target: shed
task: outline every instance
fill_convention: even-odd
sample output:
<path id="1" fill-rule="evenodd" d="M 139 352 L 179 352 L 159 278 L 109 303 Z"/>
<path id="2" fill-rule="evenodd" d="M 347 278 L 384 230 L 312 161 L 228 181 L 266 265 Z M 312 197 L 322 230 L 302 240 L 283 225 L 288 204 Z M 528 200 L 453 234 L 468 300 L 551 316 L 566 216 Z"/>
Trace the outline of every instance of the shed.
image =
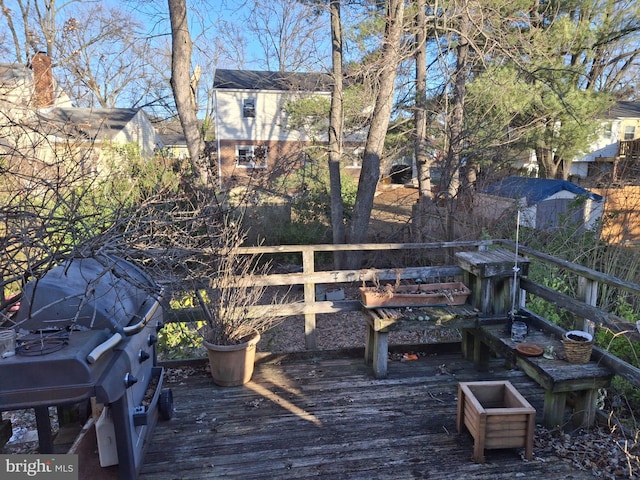
<path id="1" fill-rule="evenodd" d="M 587 230 L 593 230 L 603 213 L 605 200 L 602 196 L 589 191 L 580 186 L 568 181 L 563 180 L 523 177 L 512 176 L 478 190 L 473 207 L 485 218 L 497 219 L 510 210 L 520 209 L 520 225 L 541 230 L 549 230 L 559 228 L 568 223 Z"/>

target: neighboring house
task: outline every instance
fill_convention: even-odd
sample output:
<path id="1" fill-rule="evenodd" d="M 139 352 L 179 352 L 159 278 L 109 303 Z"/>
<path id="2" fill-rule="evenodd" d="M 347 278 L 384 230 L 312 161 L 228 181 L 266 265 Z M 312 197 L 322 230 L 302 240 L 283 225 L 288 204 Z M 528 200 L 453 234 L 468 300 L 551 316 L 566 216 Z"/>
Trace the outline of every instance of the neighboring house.
<path id="1" fill-rule="evenodd" d="M 62 151 L 67 146 L 73 145 L 75 150 L 82 153 L 82 158 L 86 159 L 88 154 L 93 164 L 91 168 L 99 171 L 110 166 L 101 160 L 112 160 L 118 156 L 118 147 L 128 145 L 135 145 L 136 151 L 142 158 L 151 158 L 162 145 L 149 119 L 142 109 L 114 108 L 110 109 L 66 108 L 54 108 L 39 112 L 39 132 L 47 135 L 50 145 L 57 151 Z"/>
<path id="2" fill-rule="evenodd" d="M 573 160 L 568 175 L 579 178 L 592 178 L 601 179 L 601 183 L 632 181 L 636 183 L 640 178 L 640 102 L 621 101 L 614 104 L 604 115 L 599 136 L 587 149 L 588 153 Z"/>
<path id="3" fill-rule="evenodd" d="M 13 119 L 28 116 L 38 109 L 54 107 L 68 107 L 72 105 L 70 99 L 62 89 L 57 85 L 51 71 L 51 60 L 45 55 L 41 53 L 34 55 L 30 65 L 0 63 L 0 109 L 6 117 L 7 113 Z"/>
<path id="4" fill-rule="evenodd" d="M 162 151 L 165 157 L 178 160 L 184 160 L 189 158 L 189 154 L 185 136 L 182 133 L 168 132 L 158 134 L 159 139 L 163 146 Z"/>
<path id="5" fill-rule="evenodd" d="M 247 179 L 281 174 L 303 165 L 306 157 L 305 150 L 315 144 L 326 143 L 326 133 L 316 136 L 307 131 L 289 128 L 285 108 L 288 102 L 311 96 L 319 95 L 330 99 L 332 81 L 330 75 L 319 73 L 296 73 L 216 69 L 213 83 L 219 182 L 228 186 Z"/>
<path id="6" fill-rule="evenodd" d="M 29 66 L 0 64 L 0 108 L 3 118 L 0 122 L 0 149 L 9 152 L 18 152 L 25 158 L 35 158 L 48 162 L 54 159 L 74 158 L 85 169 L 95 171 L 100 169 L 99 163 L 109 145 L 109 156 L 114 157 L 113 145 L 136 145 L 141 157 L 150 158 L 162 145 L 149 119 L 141 109 L 114 108 L 110 109 L 97 108 L 91 109 L 73 107 L 66 94 L 57 87 L 52 72 L 50 59 L 45 54 L 36 54 Z"/>
<path id="7" fill-rule="evenodd" d="M 474 200 L 474 211 L 483 217 L 496 220 L 507 214 L 514 214 L 520 210 L 520 225 L 543 230 L 549 230 L 562 227 L 563 223 L 567 221 L 584 229 L 593 230 L 604 212 L 604 198 L 577 185 L 568 181 L 561 180 L 521 177 L 512 176 L 481 189 L 476 194 Z"/>

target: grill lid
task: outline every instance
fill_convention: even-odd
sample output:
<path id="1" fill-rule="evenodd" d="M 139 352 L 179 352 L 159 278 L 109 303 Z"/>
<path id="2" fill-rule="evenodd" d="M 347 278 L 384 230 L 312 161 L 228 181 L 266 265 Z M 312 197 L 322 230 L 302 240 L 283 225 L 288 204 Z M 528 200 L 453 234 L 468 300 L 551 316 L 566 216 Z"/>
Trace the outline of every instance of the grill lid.
<path id="1" fill-rule="evenodd" d="M 133 264 L 120 258 L 108 256 L 73 259 L 48 271 L 44 276 L 25 285 L 20 303 L 20 307 L 14 318 L 17 328 L 30 331 L 36 331 L 74 328 L 87 329 L 108 329 L 119 332 L 132 321 L 137 321 L 154 300 L 153 296 L 158 290 L 154 282 L 141 270 Z"/>

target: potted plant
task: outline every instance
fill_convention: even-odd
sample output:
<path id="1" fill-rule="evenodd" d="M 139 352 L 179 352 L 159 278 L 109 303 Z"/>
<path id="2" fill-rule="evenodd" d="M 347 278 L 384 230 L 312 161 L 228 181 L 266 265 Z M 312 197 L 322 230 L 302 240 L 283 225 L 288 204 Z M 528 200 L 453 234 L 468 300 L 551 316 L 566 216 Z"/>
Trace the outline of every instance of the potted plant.
<path id="1" fill-rule="evenodd" d="M 563 335 L 562 342 L 566 359 L 569 363 L 578 364 L 584 364 L 589 362 L 591 356 L 593 345 L 593 335 L 587 332 L 578 330 L 572 330 L 567 332 Z"/>
<path id="2" fill-rule="evenodd" d="M 212 378 L 218 386 L 236 386 L 246 384 L 251 378 L 254 367 L 256 348 L 262 333 L 282 322 L 284 317 L 279 316 L 273 307 L 279 299 L 275 296 L 267 297 L 266 286 L 258 283 L 259 276 L 267 272 L 271 265 L 261 262 L 260 256 L 240 254 L 237 249 L 241 244 L 244 237 L 239 232 L 238 228 L 232 225 L 226 225 L 224 231 L 220 233 L 221 246 L 214 260 L 216 264 L 206 286 L 195 293 L 203 312 L 205 324 L 200 330 L 203 337 L 203 344 L 207 350 Z"/>
<path id="3" fill-rule="evenodd" d="M 394 285 L 388 284 L 382 285 L 376 275 L 373 280 L 374 286 L 367 286 L 363 283 L 359 289 L 363 305 L 368 308 L 389 307 L 451 305 L 461 305 L 465 303 L 471 292 L 462 282 L 435 283 L 424 283 L 418 279 L 414 285 L 401 285 L 399 274 Z"/>

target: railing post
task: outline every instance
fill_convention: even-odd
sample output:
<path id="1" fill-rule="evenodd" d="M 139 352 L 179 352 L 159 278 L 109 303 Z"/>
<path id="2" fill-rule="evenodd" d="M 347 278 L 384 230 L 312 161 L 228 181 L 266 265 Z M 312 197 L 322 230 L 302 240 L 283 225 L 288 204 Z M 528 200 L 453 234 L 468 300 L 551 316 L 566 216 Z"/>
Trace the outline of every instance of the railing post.
<path id="1" fill-rule="evenodd" d="M 578 279 L 578 299 L 591 306 L 597 306 L 598 288 L 598 282 L 581 276 Z M 595 330 L 595 324 L 592 320 L 585 318 L 581 318 L 580 321 L 583 325 L 577 325 L 578 328 L 590 333 L 593 334 Z"/>
<path id="2" fill-rule="evenodd" d="M 495 249 L 495 250 L 460 252 L 456 253 L 456 259 L 459 266 L 464 270 L 465 281 L 472 291 L 472 305 L 485 315 L 490 314 L 506 314 L 512 309 L 511 300 L 513 290 L 516 294 L 520 294 L 519 277 L 528 275 L 529 259 L 518 254 L 517 259 L 515 254 L 505 249 Z M 517 260 L 518 270 L 514 278 L 514 267 Z M 512 277 L 516 280 L 515 286 L 512 281 Z M 520 299 L 516 299 L 518 306 Z"/>
<path id="3" fill-rule="evenodd" d="M 307 350 L 313 350 L 317 349 L 316 313 L 305 313 L 305 342 Z M 304 274 L 309 275 L 314 273 L 314 252 L 313 248 L 306 248 L 302 250 L 303 272 Z M 305 304 L 309 304 L 315 302 L 315 283 L 311 282 L 304 282 L 304 300 Z"/>

